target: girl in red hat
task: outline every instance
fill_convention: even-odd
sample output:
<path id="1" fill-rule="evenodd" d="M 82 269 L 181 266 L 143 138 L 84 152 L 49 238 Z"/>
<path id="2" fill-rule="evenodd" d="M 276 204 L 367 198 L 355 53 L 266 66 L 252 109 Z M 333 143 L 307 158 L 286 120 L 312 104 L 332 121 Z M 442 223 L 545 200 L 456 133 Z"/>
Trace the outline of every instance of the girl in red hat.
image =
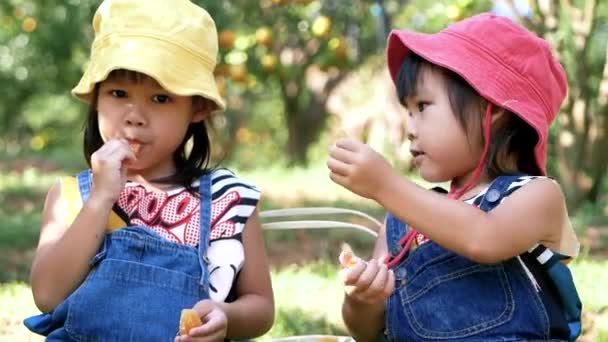
<path id="1" fill-rule="evenodd" d="M 389 38 L 387 53 L 388 65 L 400 102 L 407 109 L 410 152 L 422 178 L 430 182 L 450 182 L 449 194 L 426 190 L 398 174 L 382 156 L 365 144 L 349 139 L 338 140 L 331 148 L 328 163 L 331 180 L 359 195 L 375 200 L 389 212 L 376 242 L 373 260 L 359 262 L 343 271 L 345 290 L 343 317 L 352 335 L 359 341 L 484 341 L 573 340 L 580 334 L 581 305 L 569 271 L 564 262 L 577 256 L 579 245 L 569 220 L 563 194 L 555 181 L 545 176 L 546 150 L 549 126 L 557 114 L 567 90 L 565 73 L 546 42 L 508 19 L 488 14 L 481 14 L 450 26 L 436 35 L 393 30 Z"/>

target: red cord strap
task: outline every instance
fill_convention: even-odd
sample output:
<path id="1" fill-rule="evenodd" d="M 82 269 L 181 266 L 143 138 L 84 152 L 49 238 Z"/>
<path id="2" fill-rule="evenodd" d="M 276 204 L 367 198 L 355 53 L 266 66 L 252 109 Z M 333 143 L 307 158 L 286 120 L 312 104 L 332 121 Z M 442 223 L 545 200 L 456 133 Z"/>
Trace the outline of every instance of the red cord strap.
<path id="1" fill-rule="evenodd" d="M 479 163 L 474 171 L 472 176 L 463 188 L 457 190 L 452 182 L 448 197 L 454 199 L 459 199 L 467 191 L 471 189 L 480 176 L 485 166 L 490 144 L 491 122 L 492 103 L 488 102 L 485 115 L 484 124 L 484 149 Z M 413 243 L 421 234 L 417 232 L 414 228 L 410 227 L 405 235 L 400 239 L 399 244 L 402 248 L 398 255 L 394 257 L 390 252 L 384 257 L 384 262 L 388 268 L 392 268 L 401 262 L 411 248 Z"/>

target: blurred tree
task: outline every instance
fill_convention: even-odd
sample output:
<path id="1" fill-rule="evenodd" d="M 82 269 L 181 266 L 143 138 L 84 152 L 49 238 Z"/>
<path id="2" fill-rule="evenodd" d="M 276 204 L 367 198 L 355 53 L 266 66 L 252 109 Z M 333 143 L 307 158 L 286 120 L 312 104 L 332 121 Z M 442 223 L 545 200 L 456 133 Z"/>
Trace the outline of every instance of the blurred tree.
<path id="1" fill-rule="evenodd" d="M 559 55 L 560 60 L 568 73 L 569 92 L 558 121 L 560 129 L 556 140 L 552 146 L 557 157 L 557 168 L 560 180 L 565 190 L 570 209 L 575 210 L 586 201 L 596 202 L 599 198 L 608 167 L 608 2 L 593 0 L 563 1 L 536 0 L 529 2 L 534 15 L 525 15 L 526 11 L 521 10 L 516 1 L 510 0 L 511 13 L 533 30 L 550 42 Z"/>
<path id="2" fill-rule="evenodd" d="M 327 114 L 325 107 L 328 95 L 345 74 L 370 55 L 383 48 L 389 14 L 384 9 L 384 1 L 397 10 L 399 1 L 355 0 L 348 2 L 331 2 L 316 0 L 237 0 L 227 1 L 193 0 L 208 10 L 215 20 L 219 31 L 220 55 L 216 75 L 221 88 L 231 105 L 225 117 L 219 119 L 229 136 L 220 134 L 228 144 L 228 151 L 241 130 L 260 101 L 273 101 L 272 96 L 281 100 L 267 116 L 279 117 L 287 133 L 284 143 L 288 159 L 297 164 L 305 163 L 308 148 L 318 137 L 325 125 Z M 0 96 L 0 131 L 4 145 L 9 141 L 23 142 L 31 138 L 31 146 L 41 149 L 63 136 L 55 132 L 68 127 L 75 132 L 83 106 L 67 99 L 66 93 L 77 81 L 87 57 L 92 36 L 90 21 L 99 0 L 79 0 L 59 1 L 9 0 L 0 2 L 0 81 L 5 90 Z"/>
<path id="3" fill-rule="evenodd" d="M 274 94 L 280 98 L 284 125 L 288 133 L 285 149 L 288 160 L 293 164 L 306 164 L 308 147 L 317 140 L 326 123 L 328 115 L 326 107 L 328 98 L 334 88 L 343 78 L 366 58 L 384 47 L 389 16 L 381 0 L 355 0 L 348 2 L 336 2 L 305 0 L 260 0 L 256 1 L 197 1 L 211 12 L 220 30 L 221 59 L 218 68 L 218 81 L 231 87 L 238 86 L 250 96 L 263 100 L 271 89 L 277 89 L 280 93 Z"/>
<path id="4" fill-rule="evenodd" d="M 78 79 L 81 67 L 86 57 L 88 30 L 82 30 L 90 20 L 90 14 L 97 1 L 47 1 L 41 2 L 12 0 L 0 2 L 0 82 L 3 86 L 0 96 L 0 134 L 5 145 L 9 140 L 20 141 L 31 138 L 30 143 L 33 148 L 40 149 L 62 137 L 57 129 L 74 123 L 80 108 L 73 102 L 67 101 L 66 92 Z"/>

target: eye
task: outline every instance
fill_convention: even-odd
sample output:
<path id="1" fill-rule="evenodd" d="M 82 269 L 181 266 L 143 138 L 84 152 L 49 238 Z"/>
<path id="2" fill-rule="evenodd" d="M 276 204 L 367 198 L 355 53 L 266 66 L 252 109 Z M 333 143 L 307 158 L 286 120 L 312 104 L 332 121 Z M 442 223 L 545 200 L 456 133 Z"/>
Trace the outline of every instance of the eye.
<path id="1" fill-rule="evenodd" d="M 422 102 L 422 101 L 417 103 L 417 108 L 419 112 L 423 112 L 426 107 L 429 104 L 426 102 Z"/>
<path id="2" fill-rule="evenodd" d="M 166 95 L 158 94 L 160 95 L 154 95 L 153 98 L 152 98 L 154 102 L 161 103 L 166 103 L 170 101 L 170 97 Z"/>
<path id="3" fill-rule="evenodd" d="M 127 92 L 123 90 L 117 89 L 115 89 L 110 91 L 110 94 L 114 97 L 120 98 L 127 97 Z"/>

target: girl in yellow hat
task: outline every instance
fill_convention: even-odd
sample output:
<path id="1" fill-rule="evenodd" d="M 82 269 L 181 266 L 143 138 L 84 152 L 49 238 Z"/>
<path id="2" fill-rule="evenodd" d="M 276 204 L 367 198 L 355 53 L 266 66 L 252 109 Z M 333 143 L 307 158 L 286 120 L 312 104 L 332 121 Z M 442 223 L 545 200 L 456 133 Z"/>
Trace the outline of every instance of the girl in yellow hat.
<path id="1" fill-rule="evenodd" d="M 25 324 L 34 332 L 48 336 L 48 340 L 86 340 L 121 341 L 136 340 L 217 341 L 255 337 L 264 334 L 272 325 L 274 308 L 269 272 L 258 216 L 259 189 L 227 170 L 208 167 L 211 145 L 204 122 L 210 112 L 225 107 L 212 76 L 218 50 L 215 23 L 206 11 L 187 0 L 105 0 L 92 18 L 95 34 L 90 61 L 82 78 L 72 93 L 90 105 L 84 136 L 84 154 L 90 168 L 73 177 L 66 177 L 50 189 L 44 207 L 39 246 L 32 266 L 31 283 L 35 301 L 43 314 L 26 319 Z M 203 322 L 201 326 L 179 331 L 182 309 L 193 309 Z"/>

